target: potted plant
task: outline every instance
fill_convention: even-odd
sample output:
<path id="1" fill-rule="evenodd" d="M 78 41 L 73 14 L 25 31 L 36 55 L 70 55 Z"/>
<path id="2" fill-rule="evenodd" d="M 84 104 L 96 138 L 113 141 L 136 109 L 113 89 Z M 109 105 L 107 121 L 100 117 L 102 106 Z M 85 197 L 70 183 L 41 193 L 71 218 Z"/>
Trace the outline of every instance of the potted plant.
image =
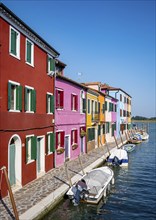
<path id="1" fill-rule="evenodd" d="M 56 149 L 57 154 L 61 154 L 64 153 L 65 149 L 66 148 L 60 147 Z"/>
<path id="2" fill-rule="evenodd" d="M 87 133 L 83 130 L 81 130 L 80 135 L 80 137 L 84 137 L 86 134 Z"/>
<path id="3" fill-rule="evenodd" d="M 73 144 L 72 145 L 72 150 L 74 150 L 79 146 L 77 145 L 79 144 L 75 143 Z"/>

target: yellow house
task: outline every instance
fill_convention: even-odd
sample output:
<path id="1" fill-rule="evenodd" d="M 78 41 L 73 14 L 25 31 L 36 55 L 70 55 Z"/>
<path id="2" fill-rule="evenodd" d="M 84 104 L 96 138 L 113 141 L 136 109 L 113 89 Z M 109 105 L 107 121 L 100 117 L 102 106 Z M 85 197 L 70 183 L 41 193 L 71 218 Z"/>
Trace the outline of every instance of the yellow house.
<path id="1" fill-rule="evenodd" d="M 98 125 L 99 121 L 98 106 L 98 99 L 99 95 L 98 91 L 93 90 L 89 88 L 88 89 L 86 97 L 86 122 L 87 140 L 87 145 L 86 143 L 87 150 L 86 148 L 87 152 L 88 152 L 98 147 Z"/>
<path id="2" fill-rule="evenodd" d="M 99 116 L 98 131 L 98 146 L 101 146 L 105 144 L 105 95 L 101 92 L 99 92 L 98 103 Z"/>

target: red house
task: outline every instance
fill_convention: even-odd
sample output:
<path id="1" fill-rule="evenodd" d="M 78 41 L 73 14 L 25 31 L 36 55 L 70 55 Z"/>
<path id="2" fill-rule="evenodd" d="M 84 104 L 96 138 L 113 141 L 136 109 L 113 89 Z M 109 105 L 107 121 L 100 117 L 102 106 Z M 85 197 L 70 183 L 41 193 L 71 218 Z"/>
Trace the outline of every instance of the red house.
<path id="1" fill-rule="evenodd" d="M 23 186 L 29 182 L 41 176 L 54 167 L 54 153 L 55 149 L 54 140 L 54 79 L 55 67 L 59 70 L 64 67 L 58 65 L 58 59 L 59 53 L 12 12 L 4 5 L 0 2 L 0 169 L 5 166 L 7 170 L 9 179 L 13 190 Z M 3 197 L 7 195 L 7 189 L 5 179 L 2 174 L 1 195 Z M 0 175 L 1 175 L 2 170 L 0 170 Z"/>

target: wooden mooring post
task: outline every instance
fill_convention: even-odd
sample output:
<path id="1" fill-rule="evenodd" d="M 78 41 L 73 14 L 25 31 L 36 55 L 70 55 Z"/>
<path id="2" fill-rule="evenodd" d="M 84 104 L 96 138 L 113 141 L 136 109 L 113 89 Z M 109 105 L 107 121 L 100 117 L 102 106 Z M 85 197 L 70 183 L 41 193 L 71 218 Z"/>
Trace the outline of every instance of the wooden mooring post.
<path id="1" fill-rule="evenodd" d="M 116 137 L 114 136 L 115 141 L 117 148 L 119 148 Z"/>
<path id="2" fill-rule="evenodd" d="M 106 145 L 109 156 L 110 156 L 111 153 L 110 152 L 108 145 L 107 140 L 105 140 Z M 104 151 L 104 153 L 105 153 L 105 152 Z"/>
<path id="3" fill-rule="evenodd" d="M 119 132 L 122 145 L 123 145 L 123 141 L 122 137 L 121 132 Z"/>
<path id="4" fill-rule="evenodd" d="M 6 169 L 6 168 L 4 165 L 1 169 L 3 173 L 4 171 L 4 174 L 6 181 L 8 189 L 11 202 L 15 217 L 16 220 L 19 220 L 19 216 L 17 210 L 15 202 L 12 191 L 10 183 Z"/>
<path id="5" fill-rule="evenodd" d="M 80 157 L 80 154 L 78 157 L 81 168 L 81 169 L 83 173 L 84 176 L 85 174 L 83 167 L 82 162 L 82 161 Z"/>
<path id="6" fill-rule="evenodd" d="M 67 163 L 65 161 L 64 166 L 65 164 L 65 170 L 68 182 L 69 182 L 70 188 L 72 186 L 72 182 L 68 172 Z"/>

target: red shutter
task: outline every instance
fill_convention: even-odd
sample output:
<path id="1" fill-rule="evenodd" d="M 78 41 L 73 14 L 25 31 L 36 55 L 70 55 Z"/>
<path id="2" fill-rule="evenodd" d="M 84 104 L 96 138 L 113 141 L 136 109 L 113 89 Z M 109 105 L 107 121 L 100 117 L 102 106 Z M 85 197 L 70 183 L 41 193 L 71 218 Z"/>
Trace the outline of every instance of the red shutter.
<path id="1" fill-rule="evenodd" d="M 71 110 L 73 110 L 73 94 L 71 94 Z"/>
<path id="2" fill-rule="evenodd" d="M 64 147 L 64 142 L 65 136 L 65 132 L 63 132 L 65 131 L 61 132 L 61 147 Z"/>
<path id="3" fill-rule="evenodd" d="M 56 150 L 58 147 L 58 136 L 59 132 L 56 132 Z"/>
<path id="4" fill-rule="evenodd" d="M 77 136 L 78 138 L 77 133 L 78 133 L 76 129 L 75 132 L 75 143 L 79 143 L 78 142 Z"/>
<path id="5" fill-rule="evenodd" d="M 76 101 L 76 106 L 75 107 L 77 108 L 75 108 L 77 112 L 78 108 L 78 96 L 76 94 L 75 99 L 76 97 L 75 103 Z"/>
<path id="6" fill-rule="evenodd" d="M 64 105 L 64 91 L 61 91 L 60 94 L 60 105 L 62 109 Z"/>
<path id="7" fill-rule="evenodd" d="M 58 108 L 58 90 L 56 88 L 56 108 Z"/>

